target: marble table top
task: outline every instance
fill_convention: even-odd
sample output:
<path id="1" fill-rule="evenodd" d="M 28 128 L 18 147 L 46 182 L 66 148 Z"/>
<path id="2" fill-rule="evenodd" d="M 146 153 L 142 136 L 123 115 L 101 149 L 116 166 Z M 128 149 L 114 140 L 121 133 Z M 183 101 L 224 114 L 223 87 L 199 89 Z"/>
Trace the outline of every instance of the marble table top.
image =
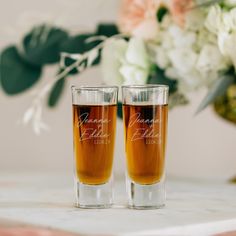
<path id="1" fill-rule="evenodd" d="M 41 226 L 77 233 L 88 235 L 123 235 L 127 236 L 152 235 L 210 235 L 223 232 L 236 230 L 236 185 L 232 185 L 218 182 L 175 179 L 167 180 L 167 203 L 165 208 L 156 210 L 132 210 L 126 208 L 126 199 L 124 183 L 121 179 L 115 182 L 115 204 L 113 208 L 109 209 L 99 209 L 95 210 L 79 209 L 74 207 L 74 201 L 73 178 L 71 174 L 45 173 L 0 173 L 0 219 L 16 221 L 36 226 Z"/>

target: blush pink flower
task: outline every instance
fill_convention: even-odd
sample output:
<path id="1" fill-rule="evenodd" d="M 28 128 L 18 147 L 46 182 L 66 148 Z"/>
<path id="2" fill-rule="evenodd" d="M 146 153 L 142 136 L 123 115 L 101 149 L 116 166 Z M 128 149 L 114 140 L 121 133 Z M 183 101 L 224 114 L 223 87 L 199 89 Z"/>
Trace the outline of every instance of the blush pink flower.
<path id="1" fill-rule="evenodd" d="M 130 35 L 143 38 L 148 40 L 151 39 L 155 39 L 156 36 L 157 38 L 158 32 L 158 24 L 156 16 L 157 10 L 160 4 L 160 0 L 123 0 L 122 2 L 120 14 L 118 24 L 121 32 Z"/>
<path id="2" fill-rule="evenodd" d="M 186 14 L 187 13 L 189 8 L 191 8 L 192 5 L 193 7 L 193 0 L 170 0 L 168 6 L 169 4 L 169 9 L 176 24 L 177 24 L 182 27 L 184 27 Z"/>
<path id="3" fill-rule="evenodd" d="M 133 36 L 140 37 L 147 40 L 154 39 L 158 36 L 159 27 L 157 19 L 157 12 L 160 7 L 164 6 L 169 9 L 175 23 L 181 27 L 184 27 L 186 14 L 188 10 L 193 4 L 193 0 L 123 0 L 121 5 L 121 9 L 118 22 L 119 28 L 121 32 Z"/>

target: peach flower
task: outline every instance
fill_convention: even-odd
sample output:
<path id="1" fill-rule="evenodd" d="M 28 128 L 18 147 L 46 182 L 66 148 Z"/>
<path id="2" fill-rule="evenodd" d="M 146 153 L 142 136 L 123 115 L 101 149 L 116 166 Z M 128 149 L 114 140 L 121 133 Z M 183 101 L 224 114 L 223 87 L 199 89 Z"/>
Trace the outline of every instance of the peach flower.
<path id="1" fill-rule="evenodd" d="M 143 38 L 144 39 L 153 39 L 157 37 L 158 33 L 158 24 L 156 16 L 157 10 L 160 4 L 160 0 L 123 0 L 122 2 L 119 20 L 118 23 L 121 32 L 124 33 L 134 36 Z"/>
<path id="2" fill-rule="evenodd" d="M 168 6 L 169 4 L 169 9 L 176 24 L 182 27 L 184 27 L 185 21 L 185 17 L 188 10 L 192 5 L 193 7 L 193 0 L 170 0 Z"/>
<path id="3" fill-rule="evenodd" d="M 121 32 L 130 35 L 143 38 L 147 40 L 154 39 L 158 36 L 158 32 L 159 28 L 157 18 L 157 12 L 160 6 L 164 6 L 168 8 L 172 16 L 175 23 L 182 27 L 184 26 L 185 21 L 185 17 L 188 8 L 192 6 L 193 0 L 123 0 L 121 6 L 121 10 L 120 12 L 118 24 Z"/>

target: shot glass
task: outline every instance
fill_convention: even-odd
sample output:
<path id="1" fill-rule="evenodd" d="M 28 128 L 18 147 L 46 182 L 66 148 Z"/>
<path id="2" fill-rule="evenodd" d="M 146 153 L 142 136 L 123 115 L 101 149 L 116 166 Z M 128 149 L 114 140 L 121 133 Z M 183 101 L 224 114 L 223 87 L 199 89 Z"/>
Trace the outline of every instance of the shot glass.
<path id="1" fill-rule="evenodd" d="M 131 86 L 122 86 L 123 119 L 124 127 L 124 133 L 127 169 L 126 174 L 126 185 L 128 197 L 128 205 L 130 208 L 143 209 L 147 209 L 160 208 L 164 206 L 166 197 L 165 188 L 165 154 L 167 134 L 168 106 L 168 86 L 162 85 L 155 85 Z"/>
<path id="2" fill-rule="evenodd" d="M 107 208 L 111 206 L 113 202 L 112 169 L 114 151 L 116 124 L 118 87 L 112 86 L 89 87 L 87 86 L 78 87 L 72 86 L 73 120 L 73 137 L 74 149 L 75 171 L 76 201 L 76 206 L 83 208 Z"/>

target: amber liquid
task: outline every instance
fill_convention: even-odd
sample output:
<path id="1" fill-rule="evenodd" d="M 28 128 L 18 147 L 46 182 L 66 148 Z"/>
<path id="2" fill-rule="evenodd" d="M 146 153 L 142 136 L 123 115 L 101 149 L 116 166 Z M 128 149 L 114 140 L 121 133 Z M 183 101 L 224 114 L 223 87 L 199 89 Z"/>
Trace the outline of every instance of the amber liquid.
<path id="1" fill-rule="evenodd" d="M 164 173 L 165 155 L 166 137 L 167 127 L 168 109 L 168 105 L 157 105 L 153 106 L 145 105 L 123 105 L 123 108 L 125 135 L 126 157 L 127 163 L 128 174 L 131 180 L 139 184 L 152 184 L 156 183 L 160 181 Z"/>
<path id="2" fill-rule="evenodd" d="M 74 151 L 76 166 L 76 171 L 79 181 L 85 184 L 94 185 L 102 184 L 107 183 L 111 175 L 112 170 L 113 158 L 115 136 L 116 122 L 116 117 L 117 109 L 116 105 L 93 106 L 91 105 L 73 105 L 73 122 L 74 144 Z"/>

